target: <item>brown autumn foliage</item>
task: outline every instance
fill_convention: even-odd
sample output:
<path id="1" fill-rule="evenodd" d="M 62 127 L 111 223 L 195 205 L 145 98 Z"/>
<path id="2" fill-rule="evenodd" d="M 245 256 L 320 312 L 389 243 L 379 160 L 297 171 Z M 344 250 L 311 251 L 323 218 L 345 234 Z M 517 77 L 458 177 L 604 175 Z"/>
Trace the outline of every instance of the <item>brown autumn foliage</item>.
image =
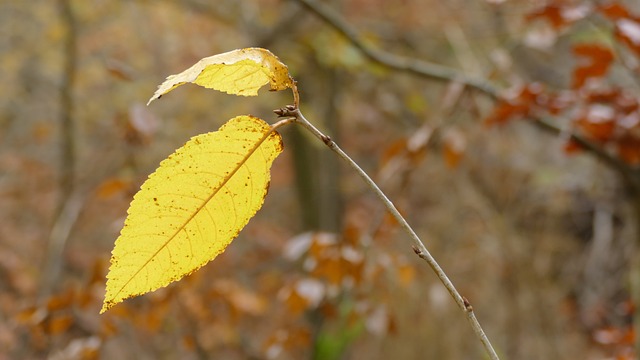
<path id="1" fill-rule="evenodd" d="M 117 306 L 99 317 L 109 256 L 133 194 L 159 161 L 193 135 L 214 129 L 235 114 L 252 113 L 270 120 L 271 110 L 292 102 L 289 93 L 266 93 L 256 99 L 236 99 L 187 85 L 148 109 L 143 104 L 161 80 L 205 56 L 248 46 L 267 47 L 284 61 L 299 82 L 305 114 L 328 133 L 367 170 L 396 203 L 473 307 L 499 354 L 513 359 L 633 359 L 635 306 L 627 280 L 637 239 L 633 200 L 637 195 L 624 177 L 640 167 L 640 72 L 640 8 L 632 1 L 418 1 L 324 1 L 376 48 L 449 66 L 473 78 L 483 78 L 501 90 L 495 100 L 456 82 L 426 80 L 370 62 L 347 40 L 295 0 L 64 1 L 7 1 L 0 5 L 1 51 L 0 150 L 0 358 L 103 359 L 165 358 L 290 359 L 480 358 L 482 353 L 465 320 L 428 268 L 414 255 L 397 226 L 357 178 L 326 151 L 293 129 L 284 132 L 285 151 L 274 165 L 270 193 L 263 208 L 222 257 L 177 284 Z M 561 131 L 550 133 L 534 125 L 541 119 Z"/>

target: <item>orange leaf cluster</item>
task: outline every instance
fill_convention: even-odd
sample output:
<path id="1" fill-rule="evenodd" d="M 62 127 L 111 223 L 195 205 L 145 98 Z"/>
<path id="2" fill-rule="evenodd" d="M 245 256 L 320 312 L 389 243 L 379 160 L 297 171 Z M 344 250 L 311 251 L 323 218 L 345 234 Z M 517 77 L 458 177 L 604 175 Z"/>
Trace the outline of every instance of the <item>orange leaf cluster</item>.
<path id="1" fill-rule="evenodd" d="M 612 152 L 626 163 L 634 165 L 640 164 L 640 116 L 638 112 L 640 101 L 637 96 L 628 91 L 618 87 L 591 89 L 585 88 L 578 92 L 568 92 L 552 93 L 544 91 L 543 87 L 536 84 L 528 84 L 515 91 L 515 96 L 500 101 L 489 116 L 485 120 L 487 125 L 504 124 L 518 118 L 525 118 L 529 116 L 542 117 L 549 115 L 563 115 L 570 119 L 573 127 L 583 138 Z M 568 152 L 574 152 L 581 148 L 579 144 L 570 139 L 564 148 Z"/>
<path id="2" fill-rule="evenodd" d="M 333 319 L 339 316 L 346 317 L 348 322 L 357 323 L 362 321 L 369 332 L 381 335 L 392 333 L 394 326 L 393 315 L 389 313 L 384 304 L 371 302 L 363 289 L 391 274 L 397 283 L 407 288 L 415 279 L 415 268 L 403 257 L 375 256 L 369 252 L 365 258 L 363 251 L 362 236 L 355 227 L 349 226 L 341 238 L 333 234 L 325 233 L 307 233 L 292 239 L 285 251 L 285 257 L 292 261 L 301 262 L 307 276 L 295 279 L 281 290 L 279 296 L 293 315 L 311 311 L 316 311 L 322 314 L 325 319 Z M 343 301 L 346 295 L 350 297 L 359 305 L 350 309 L 346 314 L 339 310 L 339 301 Z"/>
<path id="3" fill-rule="evenodd" d="M 541 111 L 545 111 L 553 114 L 557 114 L 568 106 L 570 99 L 564 94 L 557 95 L 548 93 L 542 84 L 535 82 L 513 88 L 505 95 L 498 102 L 491 113 L 484 120 L 485 124 L 490 125 L 497 125 L 504 124 L 514 119 L 525 118 L 537 114 Z"/>
<path id="4" fill-rule="evenodd" d="M 504 124 L 514 119 L 532 117 L 542 119 L 549 115 L 560 116 L 570 119 L 572 127 L 579 136 L 631 165 L 640 165 L 640 131 L 639 98 L 630 91 L 616 85 L 602 86 L 603 81 L 593 81 L 605 78 L 612 67 L 616 58 L 610 46 L 594 43 L 581 43 L 574 46 L 572 50 L 577 59 L 577 65 L 574 69 L 570 89 L 558 92 L 549 92 L 539 83 L 530 83 L 515 88 L 501 98 L 484 122 L 489 125 Z M 596 12 L 613 22 L 615 39 L 627 46 L 635 55 L 640 55 L 640 17 L 633 15 L 622 3 L 610 2 L 590 9 L 589 12 Z M 556 30 L 571 24 L 582 16 L 577 16 L 579 8 L 572 8 L 562 4 L 550 4 L 529 14 L 528 20 L 547 19 Z M 581 146 L 570 136 L 564 150 L 571 152 L 580 150 Z"/>

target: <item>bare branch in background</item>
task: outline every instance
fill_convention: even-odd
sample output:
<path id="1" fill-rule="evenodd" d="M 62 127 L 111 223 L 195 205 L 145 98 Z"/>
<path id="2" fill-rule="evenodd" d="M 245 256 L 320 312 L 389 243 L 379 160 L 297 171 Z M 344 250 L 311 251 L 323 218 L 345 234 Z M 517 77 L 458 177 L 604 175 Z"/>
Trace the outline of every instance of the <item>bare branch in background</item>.
<path id="1" fill-rule="evenodd" d="M 74 192 L 75 186 L 76 152 L 75 125 L 73 117 L 74 108 L 73 87 L 75 81 L 77 64 L 77 23 L 69 0 L 60 0 L 59 5 L 60 17 L 66 28 L 66 34 L 63 41 L 64 61 L 62 76 L 60 83 L 60 119 L 59 123 L 60 129 L 60 187 L 59 202 L 54 216 L 55 220 L 48 239 L 45 266 L 41 277 L 40 298 L 47 298 L 54 289 L 56 281 L 61 272 L 63 260 L 63 252 L 71 230 L 76 221 L 83 203 Z"/>
<path id="2" fill-rule="evenodd" d="M 366 43 L 354 28 L 350 25 L 335 12 L 327 6 L 315 0 L 295 0 L 323 20 L 341 34 L 366 56 L 371 60 L 379 64 L 392 69 L 409 73 L 432 80 L 448 82 L 458 82 L 487 96 L 496 101 L 501 99 L 500 89 L 495 86 L 485 79 L 472 78 L 455 69 L 417 59 L 399 56 L 376 48 Z M 591 154 L 613 170 L 621 174 L 626 180 L 629 186 L 636 190 L 640 190 L 640 181 L 631 168 L 620 160 L 606 151 L 601 147 L 570 131 L 569 136 L 586 151 Z M 530 121 L 538 128 L 552 134 L 559 135 L 569 133 L 558 125 L 548 120 L 537 117 L 531 117 Z"/>
<path id="3" fill-rule="evenodd" d="M 382 65 L 398 70 L 408 72 L 421 77 L 441 81 L 449 81 L 460 82 L 493 98 L 499 98 L 499 93 L 498 89 L 488 82 L 483 79 L 479 79 L 471 78 L 454 69 L 444 66 L 417 59 L 399 56 L 373 47 L 367 44 L 349 24 L 331 9 L 323 4 L 314 0 L 295 0 L 323 20 L 344 36 L 367 57 L 371 60 Z"/>

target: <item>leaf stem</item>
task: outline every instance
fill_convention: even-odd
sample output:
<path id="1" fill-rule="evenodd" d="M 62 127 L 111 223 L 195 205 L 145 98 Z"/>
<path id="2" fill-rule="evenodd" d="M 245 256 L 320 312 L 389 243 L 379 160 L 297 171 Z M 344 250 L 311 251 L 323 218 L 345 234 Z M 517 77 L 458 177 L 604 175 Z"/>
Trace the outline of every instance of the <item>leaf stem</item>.
<path id="1" fill-rule="evenodd" d="M 307 120 L 297 107 L 290 106 L 283 109 L 279 109 L 276 113 L 282 116 L 292 116 L 296 118 L 296 123 L 302 126 L 323 142 L 334 152 L 348 164 L 356 172 L 383 203 L 405 232 L 409 235 L 412 242 L 412 247 L 415 253 L 428 264 L 452 297 L 460 309 L 465 313 L 467 318 L 471 325 L 476 336 L 481 342 L 490 359 L 495 360 L 499 359 L 489 340 L 477 319 L 469 301 L 460 294 L 446 274 L 430 253 L 424 244 L 412 228 L 390 200 L 378 186 L 355 161 L 350 158 L 330 137 L 324 134 L 311 123 Z M 294 94 L 297 92 L 294 86 Z"/>

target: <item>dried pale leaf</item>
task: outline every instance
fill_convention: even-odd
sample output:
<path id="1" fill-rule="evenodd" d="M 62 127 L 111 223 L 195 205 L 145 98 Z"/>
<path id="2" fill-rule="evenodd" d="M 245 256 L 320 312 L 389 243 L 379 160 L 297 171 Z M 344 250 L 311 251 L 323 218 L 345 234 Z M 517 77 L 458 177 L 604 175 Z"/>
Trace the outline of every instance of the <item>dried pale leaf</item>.
<path id="1" fill-rule="evenodd" d="M 290 261 L 296 261 L 300 259 L 309 249 L 312 243 L 314 234 L 310 232 L 305 232 L 294 237 L 288 241 L 283 250 L 283 257 Z"/>
<path id="2" fill-rule="evenodd" d="M 390 316 L 385 306 L 381 305 L 373 310 L 365 319 L 365 326 L 369 332 L 378 336 L 383 336 L 387 334 L 390 327 Z"/>
<path id="3" fill-rule="evenodd" d="M 258 48 L 246 48 L 231 51 L 202 59 L 188 69 L 176 75 L 171 75 L 160 85 L 158 89 L 150 99 L 147 105 L 177 87 L 185 83 L 193 83 L 208 88 L 236 95 L 249 96 L 256 96 L 259 88 L 269 83 L 272 91 L 283 90 L 292 87 L 292 81 L 287 68 L 275 55 L 266 49 Z"/>
<path id="4" fill-rule="evenodd" d="M 147 109 L 143 104 L 139 103 L 134 103 L 129 109 L 128 117 L 129 123 L 133 130 L 140 134 L 141 137 L 152 138 L 158 130 L 160 126 L 160 123 L 157 117 Z"/>
<path id="5" fill-rule="evenodd" d="M 321 282 L 315 279 L 310 278 L 300 280 L 296 283 L 294 288 L 296 293 L 308 302 L 311 307 L 317 307 L 324 298 L 326 294 L 326 289 L 325 285 Z"/>
<path id="6" fill-rule="evenodd" d="M 159 289 L 198 269 L 213 259 L 225 249 L 262 205 L 270 180 L 270 166 L 282 150 L 281 136 L 263 121 L 252 116 L 240 116 L 230 120 L 217 131 L 196 136 L 162 162 L 157 170 L 148 178 L 134 198 L 128 211 L 128 217 L 113 250 L 102 313 L 125 299 Z"/>

